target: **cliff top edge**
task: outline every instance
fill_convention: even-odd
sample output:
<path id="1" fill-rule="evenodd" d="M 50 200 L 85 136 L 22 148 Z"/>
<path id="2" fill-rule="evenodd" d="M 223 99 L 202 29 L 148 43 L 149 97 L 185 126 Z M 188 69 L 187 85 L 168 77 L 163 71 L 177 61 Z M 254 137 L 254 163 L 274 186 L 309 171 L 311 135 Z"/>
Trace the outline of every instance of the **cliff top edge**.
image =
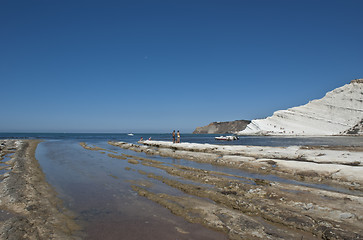
<path id="1" fill-rule="evenodd" d="M 350 82 L 351 83 L 363 83 L 363 78 L 359 78 L 361 79 L 355 79 Z"/>

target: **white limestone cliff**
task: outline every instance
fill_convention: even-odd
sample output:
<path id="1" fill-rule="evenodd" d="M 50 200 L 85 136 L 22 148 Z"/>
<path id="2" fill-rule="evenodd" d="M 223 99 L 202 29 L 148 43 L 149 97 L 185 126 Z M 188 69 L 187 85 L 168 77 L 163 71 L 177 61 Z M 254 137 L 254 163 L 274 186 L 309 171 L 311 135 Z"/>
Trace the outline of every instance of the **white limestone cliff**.
<path id="1" fill-rule="evenodd" d="M 314 100 L 302 106 L 295 107 L 285 110 L 276 111 L 273 115 L 264 119 L 258 119 L 254 120 L 247 126 L 245 130 L 238 132 L 239 135 L 338 135 L 346 133 L 347 131 L 361 122 L 363 118 L 363 79 L 356 79 L 345 85 L 327 93 L 322 99 Z"/>

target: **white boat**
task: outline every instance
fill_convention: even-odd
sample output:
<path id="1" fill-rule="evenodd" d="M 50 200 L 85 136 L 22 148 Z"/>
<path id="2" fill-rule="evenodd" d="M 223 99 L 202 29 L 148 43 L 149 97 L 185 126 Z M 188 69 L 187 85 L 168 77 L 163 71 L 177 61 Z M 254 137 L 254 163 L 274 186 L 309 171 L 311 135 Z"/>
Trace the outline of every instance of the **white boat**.
<path id="1" fill-rule="evenodd" d="M 219 140 L 228 141 L 238 140 L 238 137 L 236 136 L 222 136 L 218 137 L 215 137 L 215 140 Z"/>
<path id="2" fill-rule="evenodd" d="M 134 134 L 130 133 L 129 132 L 128 136 L 134 136 Z"/>

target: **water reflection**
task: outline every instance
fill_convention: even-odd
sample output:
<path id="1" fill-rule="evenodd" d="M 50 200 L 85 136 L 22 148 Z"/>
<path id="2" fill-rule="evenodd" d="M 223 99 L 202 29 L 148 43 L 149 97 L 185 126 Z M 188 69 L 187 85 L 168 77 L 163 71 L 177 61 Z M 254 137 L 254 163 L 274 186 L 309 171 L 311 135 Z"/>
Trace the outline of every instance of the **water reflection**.
<path id="1" fill-rule="evenodd" d="M 160 169 L 148 168 L 140 164 L 134 165 L 122 160 L 111 158 L 104 153 L 84 149 L 80 146 L 78 141 L 55 141 L 51 140 L 40 143 L 36 152 L 36 156 L 49 182 L 55 187 L 66 206 L 78 214 L 77 220 L 84 228 L 88 239 L 228 239 L 223 233 L 213 231 L 197 224 L 188 223 L 183 219 L 172 214 L 166 209 L 157 204 L 137 195 L 130 187 L 133 182 L 143 183 L 147 181 L 151 186 L 151 190 L 155 192 L 164 192 L 182 196 L 183 193 L 166 185 L 150 179 L 145 175 L 139 174 L 138 170 L 152 172 L 161 175 L 166 173 Z M 93 141 L 91 143 L 119 153 L 131 154 L 129 151 L 108 145 L 106 141 Z"/>

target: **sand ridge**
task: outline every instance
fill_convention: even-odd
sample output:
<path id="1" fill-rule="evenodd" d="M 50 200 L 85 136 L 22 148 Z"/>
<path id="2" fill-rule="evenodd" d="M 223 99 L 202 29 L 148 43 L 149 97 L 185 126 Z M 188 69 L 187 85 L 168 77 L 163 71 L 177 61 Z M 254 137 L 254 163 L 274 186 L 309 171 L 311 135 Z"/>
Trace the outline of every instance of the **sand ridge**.
<path id="1" fill-rule="evenodd" d="M 57 193 L 47 182 L 38 162 L 35 158 L 35 149 L 40 141 L 36 140 L 3 140 L 3 147 L 1 154 L 9 152 L 11 150 L 13 154 L 10 160 L 5 163 L 9 172 L 2 175 L 2 182 L 0 182 L 0 208 L 5 210 L 10 213 L 10 217 L 4 221 L 0 222 L 0 239 L 72 239 L 81 239 L 80 228 L 74 221 L 75 215 L 71 212 L 63 207 L 62 201 L 57 197 Z"/>

